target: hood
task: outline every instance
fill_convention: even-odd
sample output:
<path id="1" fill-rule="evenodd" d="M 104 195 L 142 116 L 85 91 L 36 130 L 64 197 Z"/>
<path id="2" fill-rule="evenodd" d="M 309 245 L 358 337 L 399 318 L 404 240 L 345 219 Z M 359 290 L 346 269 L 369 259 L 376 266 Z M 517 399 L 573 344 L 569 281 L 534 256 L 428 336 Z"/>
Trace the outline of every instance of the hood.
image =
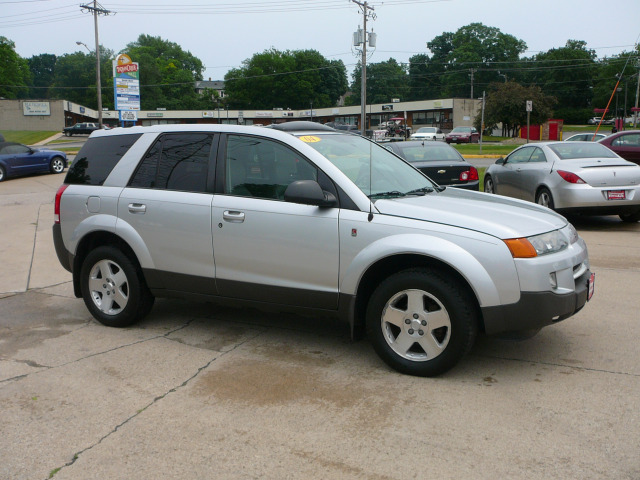
<path id="1" fill-rule="evenodd" d="M 485 233 L 502 239 L 526 237 L 562 228 L 568 223 L 564 217 L 546 208 L 533 203 L 494 195 L 447 187 L 446 191 L 429 193 L 424 196 L 414 196 L 395 199 L 380 199 L 375 202 L 376 209 L 382 214 L 415 219 L 464 228 Z"/>

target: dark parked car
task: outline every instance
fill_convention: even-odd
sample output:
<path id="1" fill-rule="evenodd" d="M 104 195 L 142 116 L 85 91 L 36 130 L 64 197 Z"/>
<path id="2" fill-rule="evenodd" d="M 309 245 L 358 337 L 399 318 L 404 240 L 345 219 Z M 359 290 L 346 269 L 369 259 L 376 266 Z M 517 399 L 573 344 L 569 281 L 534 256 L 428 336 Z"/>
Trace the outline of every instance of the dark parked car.
<path id="1" fill-rule="evenodd" d="M 615 152 L 624 159 L 640 165 L 640 130 L 630 130 L 628 131 L 622 131 L 611 135 L 599 141 L 599 142 Z"/>
<path id="2" fill-rule="evenodd" d="M 456 127 L 450 132 L 446 135 L 445 140 L 448 143 L 478 143 L 479 139 L 479 134 L 476 128 L 472 127 L 464 126 Z"/>
<path id="3" fill-rule="evenodd" d="M 91 134 L 94 130 L 99 130 L 99 125 L 96 123 L 78 123 L 70 127 L 65 127 L 63 130 L 64 135 L 69 136 L 83 134 L 87 135 Z"/>
<path id="4" fill-rule="evenodd" d="M 35 149 L 28 146 L 12 142 L 0 142 L 0 181 L 4 180 L 8 177 L 47 172 L 54 173 L 62 173 L 67 165 L 67 158 L 64 152 L 46 149 Z"/>
<path id="5" fill-rule="evenodd" d="M 385 145 L 388 149 L 397 154 L 437 183 L 442 186 L 452 186 L 479 191 L 479 178 L 477 169 L 467 162 L 458 151 L 449 145 L 444 143 L 424 141 L 406 141 L 404 142 L 396 142 Z"/>

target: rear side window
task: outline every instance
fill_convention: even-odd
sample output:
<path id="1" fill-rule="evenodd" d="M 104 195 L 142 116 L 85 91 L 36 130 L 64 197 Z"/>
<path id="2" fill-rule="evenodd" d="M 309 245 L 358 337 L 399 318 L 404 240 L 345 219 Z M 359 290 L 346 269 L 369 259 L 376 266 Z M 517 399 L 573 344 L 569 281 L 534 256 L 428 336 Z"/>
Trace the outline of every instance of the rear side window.
<path id="1" fill-rule="evenodd" d="M 207 176 L 212 143 L 213 135 L 198 133 L 165 134 L 153 144 L 143 159 L 129 184 L 130 187 L 141 188 L 165 189 L 200 193 L 207 191 Z"/>
<path id="2" fill-rule="evenodd" d="M 139 138 L 141 134 L 131 134 L 129 135 L 118 135 L 90 138 L 81 149 L 70 167 L 64 182 L 70 184 L 89 185 L 102 185 L 113 169 L 116 165 L 129 149 Z"/>

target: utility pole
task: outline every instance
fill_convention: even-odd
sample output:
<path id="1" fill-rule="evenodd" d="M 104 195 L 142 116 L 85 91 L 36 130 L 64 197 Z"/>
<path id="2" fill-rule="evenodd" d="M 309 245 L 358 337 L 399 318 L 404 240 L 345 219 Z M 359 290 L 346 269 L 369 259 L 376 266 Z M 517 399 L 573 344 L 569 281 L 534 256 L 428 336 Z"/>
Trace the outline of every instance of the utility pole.
<path id="1" fill-rule="evenodd" d="M 470 67 L 471 90 L 470 98 L 473 99 L 474 97 L 474 73 L 478 70 Z"/>
<path id="2" fill-rule="evenodd" d="M 364 137 L 366 134 L 366 69 L 367 25 L 367 19 L 370 15 L 375 20 L 374 8 L 368 5 L 368 1 L 360 2 L 356 0 L 350 0 L 355 4 L 359 5 L 363 13 L 363 27 L 362 50 L 362 61 L 361 59 L 362 66 L 361 89 L 361 132 Z M 356 42 L 353 43 L 357 46 Z"/>
<path id="3" fill-rule="evenodd" d="M 92 5 L 81 5 L 80 7 L 83 12 L 86 11 L 92 12 L 94 18 L 95 40 L 96 62 L 96 81 L 97 95 L 99 128 L 102 128 L 103 124 L 102 101 L 101 85 L 100 62 L 99 33 L 98 35 L 98 15 L 108 15 L 113 12 L 105 9 L 94 0 Z"/>

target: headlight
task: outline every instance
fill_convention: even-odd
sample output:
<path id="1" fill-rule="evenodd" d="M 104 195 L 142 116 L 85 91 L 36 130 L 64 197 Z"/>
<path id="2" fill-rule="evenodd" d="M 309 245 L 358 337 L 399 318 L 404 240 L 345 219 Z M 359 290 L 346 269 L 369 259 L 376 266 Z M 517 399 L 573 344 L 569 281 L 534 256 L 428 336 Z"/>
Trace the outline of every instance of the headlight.
<path id="1" fill-rule="evenodd" d="M 572 244 L 577 242 L 579 238 L 578 232 L 577 231 L 573 225 L 569 223 L 566 227 L 561 230 L 567 237 L 569 239 L 569 243 Z"/>
<path id="2" fill-rule="evenodd" d="M 531 258 L 557 252 L 567 248 L 569 241 L 559 230 L 550 232 L 525 238 L 508 239 L 504 240 L 511 252 L 514 258 Z"/>

